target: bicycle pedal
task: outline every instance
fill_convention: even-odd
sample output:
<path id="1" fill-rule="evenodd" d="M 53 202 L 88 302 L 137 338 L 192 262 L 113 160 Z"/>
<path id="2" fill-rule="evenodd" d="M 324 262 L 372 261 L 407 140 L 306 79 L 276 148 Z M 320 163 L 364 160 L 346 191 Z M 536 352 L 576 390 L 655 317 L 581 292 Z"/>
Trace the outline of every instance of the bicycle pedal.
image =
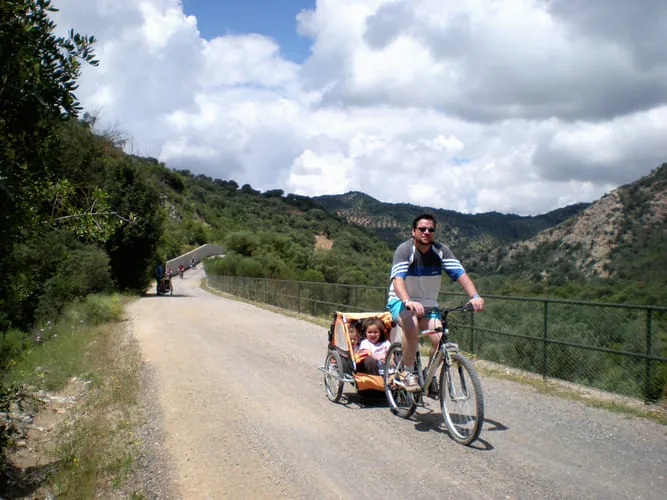
<path id="1" fill-rule="evenodd" d="M 404 383 L 396 378 L 393 379 L 393 384 L 398 387 L 399 387 L 409 393 L 414 394 L 420 394 L 423 392 L 422 389 L 410 390 L 406 387 Z"/>
<path id="2" fill-rule="evenodd" d="M 391 381 L 392 384 L 399 387 L 403 389 L 405 389 L 405 386 L 403 382 L 398 379 L 399 378 L 394 377 Z"/>

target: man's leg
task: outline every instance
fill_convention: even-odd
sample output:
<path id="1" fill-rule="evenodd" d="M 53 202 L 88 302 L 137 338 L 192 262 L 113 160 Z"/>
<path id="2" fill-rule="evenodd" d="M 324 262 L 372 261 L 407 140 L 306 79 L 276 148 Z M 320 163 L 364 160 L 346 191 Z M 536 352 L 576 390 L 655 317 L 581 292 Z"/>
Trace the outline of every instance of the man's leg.
<path id="1" fill-rule="evenodd" d="M 418 344 L 419 327 L 417 317 L 410 311 L 405 310 L 401 312 L 398 322 L 402 329 L 403 333 L 401 341 L 403 354 L 403 363 L 405 370 L 399 376 L 398 380 L 400 380 L 407 391 L 418 391 L 420 387 L 417 375 L 415 372 L 416 368 L 415 363 Z"/>
<path id="2" fill-rule="evenodd" d="M 420 321 L 420 328 L 426 330 L 434 330 L 442 327 L 441 319 L 437 318 L 422 318 Z M 430 358 L 432 358 L 436 351 L 438 347 L 441 335 L 441 333 L 429 335 L 431 341 L 431 345 Z"/>
<path id="3" fill-rule="evenodd" d="M 401 384 L 408 391 L 416 391 L 420 390 L 418 376 L 414 373 L 419 331 L 418 320 L 412 311 L 406 309 L 404 305 L 398 300 L 393 300 L 387 303 L 387 309 L 392 312 L 392 317 L 398 324 L 403 332 L 401 339 L 404 370 L 398 374 L 395 380 Z"/>
<path id="4" fill-rule="evenodd" d="M 402 329 L 403 333 L 401 340 L 403 353 L 403 361 L 405 366 L 409 368 L 413 367 L 415 360 L 418 341 L 419 330 L 418 321 L 415 315 L 410 310 L 404 310 L 399 314 L 398 322 Z"/>

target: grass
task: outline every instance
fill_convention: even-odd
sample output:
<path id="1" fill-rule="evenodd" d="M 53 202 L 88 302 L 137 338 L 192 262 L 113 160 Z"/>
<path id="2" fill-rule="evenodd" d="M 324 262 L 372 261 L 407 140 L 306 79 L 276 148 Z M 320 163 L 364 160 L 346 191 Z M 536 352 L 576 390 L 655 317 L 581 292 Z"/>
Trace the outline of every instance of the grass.
<path id="1" fill-rule="evenodd" d="M 47 480 L 50 489 L 57 498 L 80 499 L 107 496 L 103 492 L 122 487 L 131 470 L 138 442 L 135 432 L 137 425 L 136 408 L 140 383 L 140 353 L 126 333 L 120 321 L 126 298 L 116 296 L 91 296 L 86 301 L 69 307 L 59 320 L 42 325 L 31 335 L 29 347 L 21 352 L 14 350 L 8 362 L 10 369 L 4 376 L 4 384 L 11 385 L 21 384 L 31 392 L 39 390 L 53 391 L 72 390 L 72 385 L 78 382 L 79 392 L 76 405 L 55 431 L 55 440 L 45 452 L 57 465 Z M 14 345 L 16 332 L 12 332 L 10 342 Z"/>

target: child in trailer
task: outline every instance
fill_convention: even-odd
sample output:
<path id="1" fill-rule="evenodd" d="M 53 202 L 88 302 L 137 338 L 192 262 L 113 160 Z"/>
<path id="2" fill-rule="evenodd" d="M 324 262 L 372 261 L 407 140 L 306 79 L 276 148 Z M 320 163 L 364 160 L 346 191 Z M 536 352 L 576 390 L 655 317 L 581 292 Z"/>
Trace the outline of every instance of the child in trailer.
<path id="1" fill-rule="evenodd" d="M 391 344 L 387 337 L 387 332 L 383 321 L 378 318 L 368 318 L 363 325 L 363 333 L 364 337 L 359 346 L 359 353 L 360 357 L 366 354 L 357 367 L 358 371 L 376 375 L 380 375 L 380 369 L 384 368 L 384 363 L 387 352 Z"/>
<path id="2" fill-rule="evenodd" d="M 355 362 L 358 362 L 357 357 L 359 350 L 359 345 L 362 339 L 362 326 L 360 320 L 351 320 L 349 324 L 348 329 L 350 341 L 352 346 L 353 354 L 355 354 Z"/>

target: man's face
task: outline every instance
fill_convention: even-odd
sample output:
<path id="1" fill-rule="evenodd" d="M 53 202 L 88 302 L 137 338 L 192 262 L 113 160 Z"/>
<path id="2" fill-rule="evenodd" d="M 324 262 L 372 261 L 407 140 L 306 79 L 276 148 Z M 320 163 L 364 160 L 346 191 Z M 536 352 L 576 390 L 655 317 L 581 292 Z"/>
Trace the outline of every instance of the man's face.
<path id="1" fill-rule="evenodd" d="M 412 235 L 415 242 L 424 245 L 428 245 L 432 242 L 434 238 L 435 226 L 433 221 L 428 219 L 420 219 L 415 227 L 412 231 Z"/>

